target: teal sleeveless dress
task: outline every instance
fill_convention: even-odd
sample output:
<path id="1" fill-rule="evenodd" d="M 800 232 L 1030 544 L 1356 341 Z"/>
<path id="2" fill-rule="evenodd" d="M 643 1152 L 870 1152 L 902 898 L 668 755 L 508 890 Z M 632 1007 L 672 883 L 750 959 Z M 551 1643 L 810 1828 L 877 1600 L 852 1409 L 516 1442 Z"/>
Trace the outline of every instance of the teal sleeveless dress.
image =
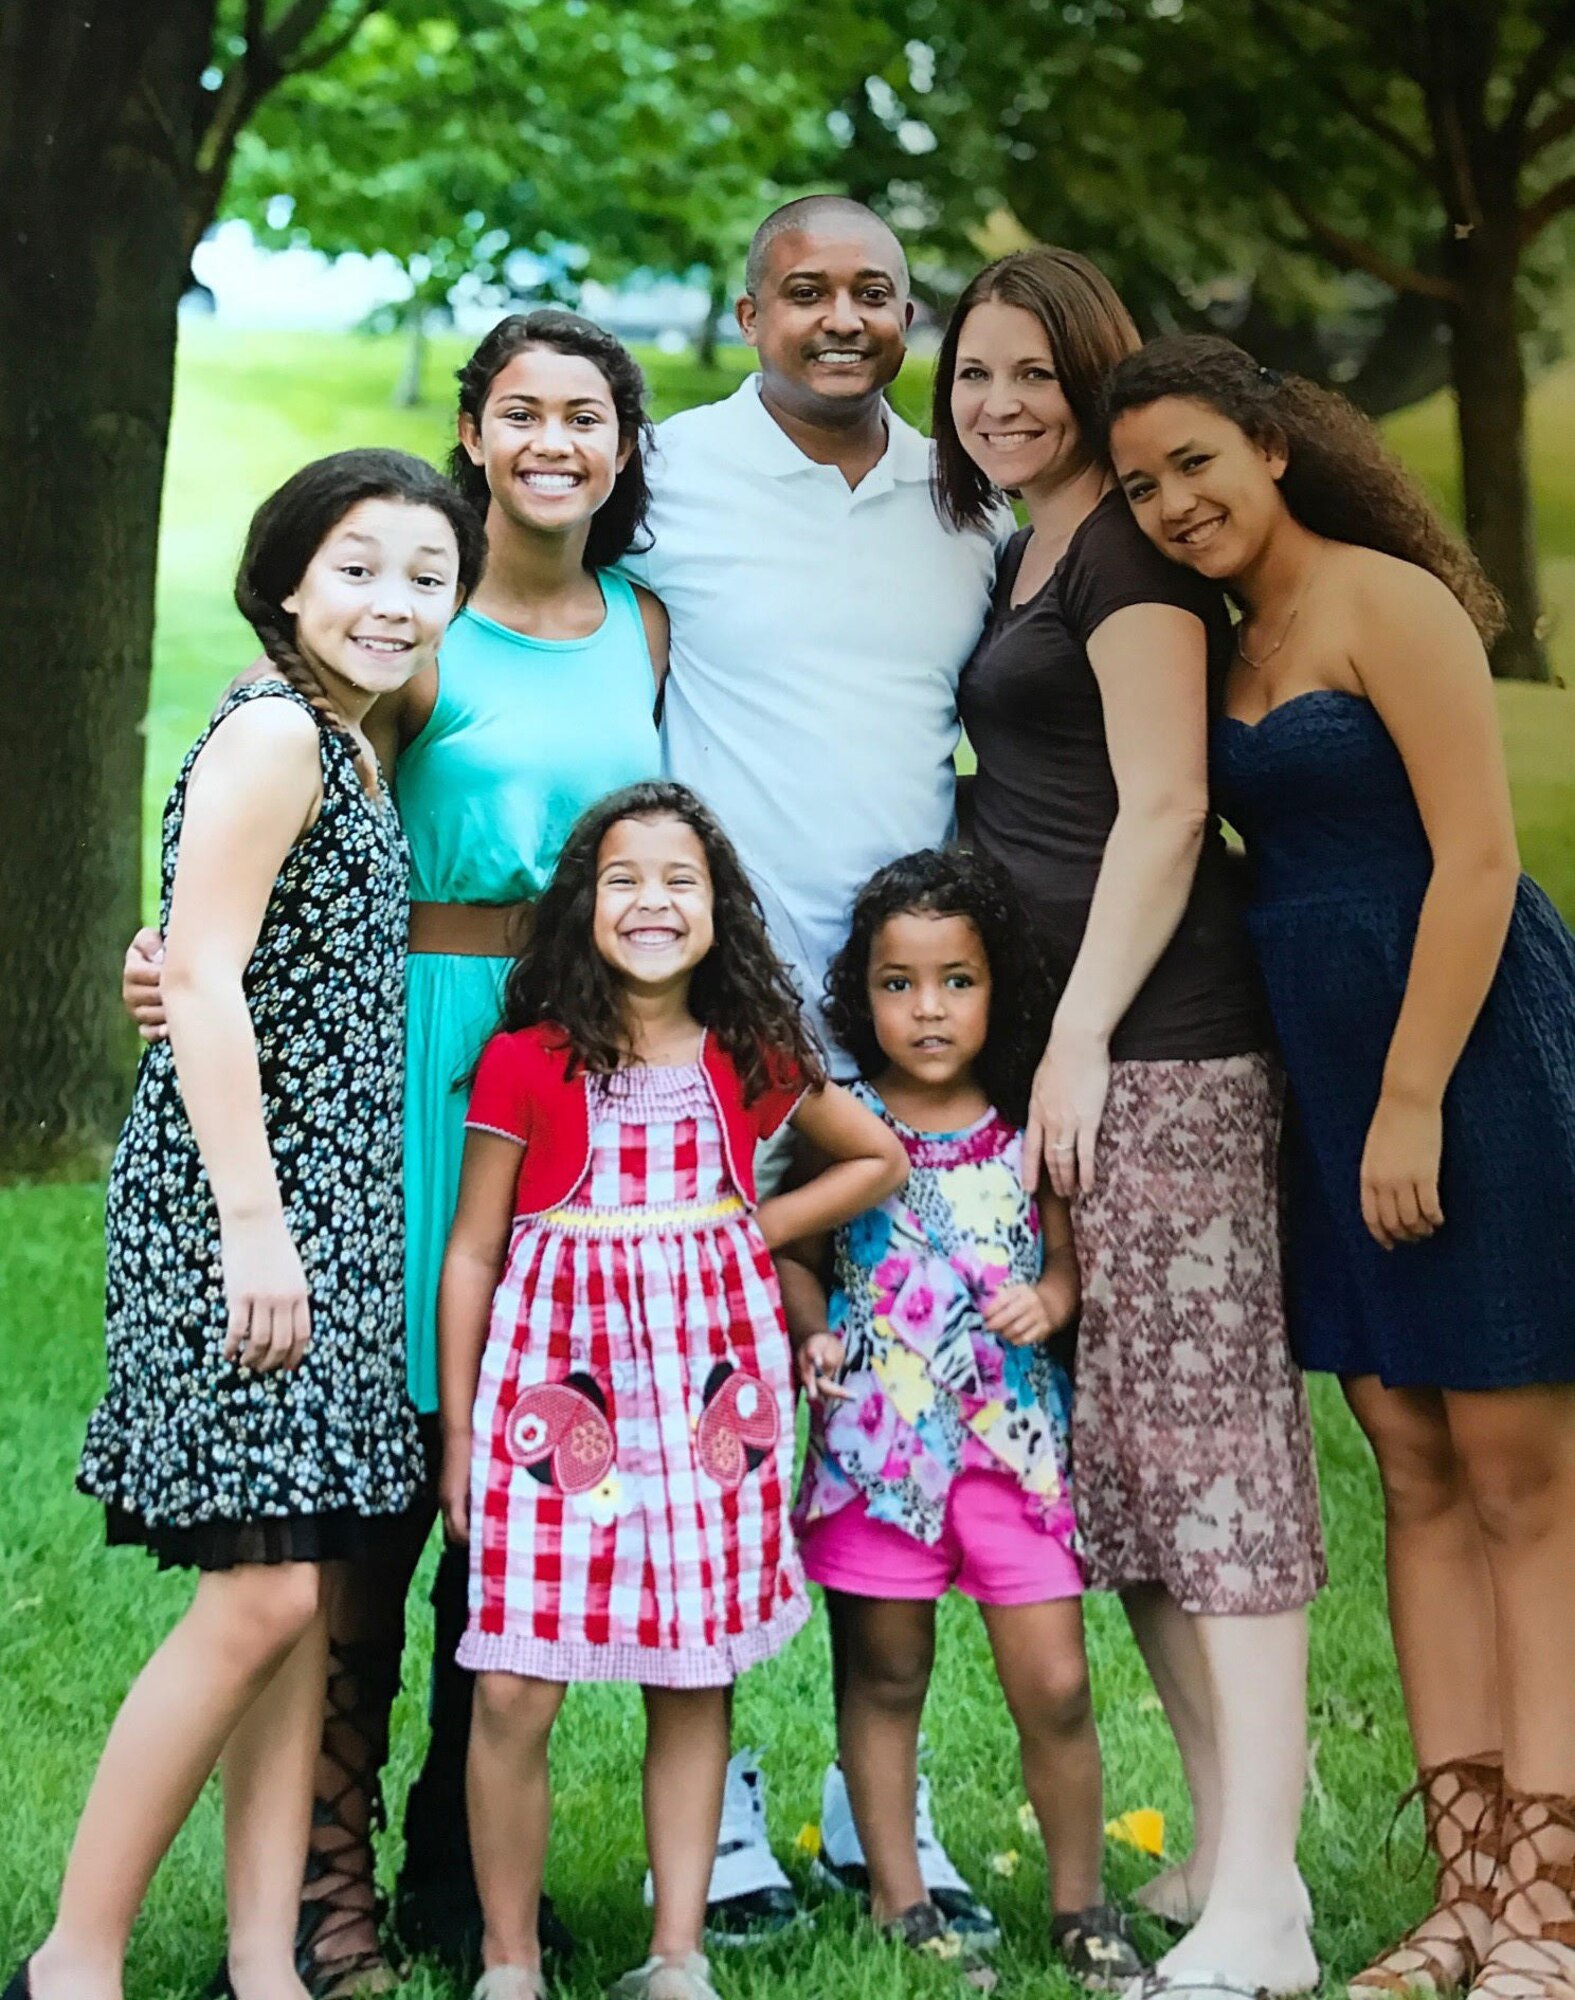
<path id="1" fill-rule="evenodd" d="M 621 575 L 597 572 L 607 611 L 601 627 L 582 640 L 547 641 L 520 634 L 468 609 L 459 615 L 440 649 L 438 698 L 428 723 L 397 760 L 395 792 L 412 859 L 410 893 L 413 902 L 505 904 L 541 894 L 570 828 L 585 808 L 611 790 L 659 774 L 652 666 L 634 589 Z M 441 1263 L 457 1199 L 469 1073 L 498 1021 L 509 959 L 414 952 L 408 957 L 405 1104 L 406 1331 L 410 1394 L 419 1412 L 437 1409 L 436 1304 Z"/>

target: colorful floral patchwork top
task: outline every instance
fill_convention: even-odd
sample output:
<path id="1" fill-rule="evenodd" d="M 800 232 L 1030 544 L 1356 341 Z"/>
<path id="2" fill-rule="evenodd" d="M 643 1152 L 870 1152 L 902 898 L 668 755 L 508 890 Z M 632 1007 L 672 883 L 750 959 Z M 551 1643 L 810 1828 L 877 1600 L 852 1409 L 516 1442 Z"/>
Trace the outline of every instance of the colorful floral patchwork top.
<path id="1" fill-rule="evenodd" d="M 869 1084 L 852 1088 L 902 1139 L 911 1161 L 907 1186 L 837 1232 L 829 1324 L 848 1350 L 841 1381 L 850 1400 L 817 1406 L 794 1518 L 801 1528 L 863 1495 L 870 1515 L 932 1545 L 941 1535 L 950 1483 L 964 1469 L 996 1469 L 1017 1479 L 1030 1518 L 1047 1532 L 1068 1538 L 1073 1530 L 1066 1458 L 1070 1392 L 1065 1372 L 1043 1346 L 1014 1347 L 985 1329 L 981 1311 L 1002 1285 L 1035 1282 L 1043 1270 L 1039 1216 L 1017 1172 L 1023 1133 L 994 1110 L 957 1133 L 921 1133 L 893 1116 Z"/>

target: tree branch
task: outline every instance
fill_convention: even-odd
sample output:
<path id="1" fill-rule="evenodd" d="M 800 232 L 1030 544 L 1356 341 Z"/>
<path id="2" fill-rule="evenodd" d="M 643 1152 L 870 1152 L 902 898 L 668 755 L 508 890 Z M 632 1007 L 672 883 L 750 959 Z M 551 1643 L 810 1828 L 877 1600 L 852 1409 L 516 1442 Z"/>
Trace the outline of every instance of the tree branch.
<path id="1" fill-rule="evenodd" d="M 293 0 L 271 30 L 266 25 L 267 0 L 245 0 L 245 50 L 225 74 L 197 144 L 186 204 L 186 248 L 190 256 L 217 210 L 239 136 L 264 98 L 287 76 L 313 70 L 334 59 L 353 38 L 372 9 L 373 0 L 358 0 L 344 29 L 334 35 L 318 50 L 306 50 L 305 44 L 334 4 L 334 0 Z"/>
<path id="2" fill-rule="evenodd" d="M 1571 174 L 1554 183 L 1522 212 L 1519 221 L 1518 236 L 1521 246 L 1527 245 L 1561 214 L 1575 205 L 1575 174 Z"/>
<path id="3" fill-rule="evenodd" d="M 1327 60 L 1310 51 L 1270 0 L 1252 0 L 1252 9 L 1267 33 L 1302 66 L 1309 80 L 1351 118 L 1396 153 L 1431 186 L 1448 199 L 1440 180 L 1438 163 L 1405 132 L 1361 100 L 1330 71 Z"/>
<path id="4" fill-rule="evenodd" d="M 269 54 L 281 75 L 304 73 L 322 67 L 348 46 L 371 11 L 375 0 L 358 0 L 345 30 L 333 36 L 319 51 L 305 52 L 305 45 L 332 7 L 334 0 L 293 0 L 275 26 L 265 37 Z"/>
<path id="5" fill-rule="evenodd" d="M 1575 94 L 1567 94 L 1555 102 L 1548 112 L 1526 133 L 1523 148 L 1523 160 L 1527 162 L 1575 131 Z"/>
<path id="6" fill-rule="evenodd" d="M 1392 258 L 1327 223 L 1297 198 L 1282 191 L 1282 196 L 1307 233 L 1327 258 L 1346 269 L 1361 271 L 1399 292 L 1405 292 L 1453 305 L 1463 303 L 1462 291 L 1453 281 Z"/>
<path id="7" fill-rule="evenodd" d="M 1556 73 L 1561 60 L 1575 41 L 1575 0 L 1563 0 L 1553 11 L 1547 27 L 1538 45 L 1527 58 L 1515 83 L 1510 102 L 1498 129 L 1504 140 L 1514 146 L 1520 146 L 1527 122 L 1537 98 Z M 1525 137 L 1523 157 L 1528 158 L 1545 144 L 1535 131 Z"/>
<path id="8" fill-rule="evenodd" d="M 376 0 L 364 0 L 342 31 L 295 58 L 288 66 L 287 75 L 293 77 L 318 71 L 331 63 L 351 45 L 373 8 Z"/>

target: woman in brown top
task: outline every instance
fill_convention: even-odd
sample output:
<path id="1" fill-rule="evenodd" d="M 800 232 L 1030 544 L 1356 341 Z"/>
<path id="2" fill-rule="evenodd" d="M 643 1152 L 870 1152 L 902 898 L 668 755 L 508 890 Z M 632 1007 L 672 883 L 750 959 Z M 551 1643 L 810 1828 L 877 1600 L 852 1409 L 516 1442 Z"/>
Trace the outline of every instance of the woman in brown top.
<path id="1" fill-rule="evenodd" d="M 975 842 L 1007 867 L 1028 904 L 1061 995 L 1035 1084 L 1023 1175 L 1072 1197 L 1084 1286 L 1073 1421 L 1077 1505 L 1091 1584 L 1119 1590 L 1179 1745 L 1194 1806 L 1194 1851 L 1143 1894 L 1149 1906 L 1193 1927 L 1160 1965 L 1159 1983 L 1199 1976 L 1283 1994 L 1317 1983 L 1295 1847 L 1305 1775 L 1306 1606 L 1325 1577 L 1305 1395 L 1287 1346 L 1281 1297 L 1276 1173 L 1281 1093 L 1232 868 L 1207 800 L 1206 730 L 1229 648 L 1229 616 L 1215 588 L 1165 562 L 1135 527 L 1100 450 L 1097 402 L 1106 377 L 1139 338 L 1118 298 L 1094 267 L 1068 251 L 1040 248 L 1000 260 L 974 279 L 951 318 L 936 369 L 938 506 L 954 524 L 981 524 L 1002 489 L 1020 494 L 1031 523 L 1004 547 L 992 617 L 959 686 L 959 708 L 977 754 Z"/>

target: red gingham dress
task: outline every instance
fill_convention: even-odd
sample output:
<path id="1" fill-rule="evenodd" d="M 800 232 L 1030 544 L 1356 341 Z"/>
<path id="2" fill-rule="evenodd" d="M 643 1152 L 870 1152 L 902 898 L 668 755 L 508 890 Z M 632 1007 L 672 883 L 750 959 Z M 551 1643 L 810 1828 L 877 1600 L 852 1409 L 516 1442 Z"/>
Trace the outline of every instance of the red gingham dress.
<path id="1" fill-rule="evenodd" d="M 457 1659 L 470 1670 L 512 1672 L 555 1681 L 626 1680 L 662 1687 L 718 1686 L 782 1648 L 810 1613 L 788 1517 L 794 1443 L 791 1361 L 773 1265 L 757 1226 L 726 1175 L 720 1130 L 699 1064 L 590 1078 L 591 1167 L 569 1204 L 538 1220 L 518 1220 L 495 1302 L 474 1405 L 469 1620 Z"/>

